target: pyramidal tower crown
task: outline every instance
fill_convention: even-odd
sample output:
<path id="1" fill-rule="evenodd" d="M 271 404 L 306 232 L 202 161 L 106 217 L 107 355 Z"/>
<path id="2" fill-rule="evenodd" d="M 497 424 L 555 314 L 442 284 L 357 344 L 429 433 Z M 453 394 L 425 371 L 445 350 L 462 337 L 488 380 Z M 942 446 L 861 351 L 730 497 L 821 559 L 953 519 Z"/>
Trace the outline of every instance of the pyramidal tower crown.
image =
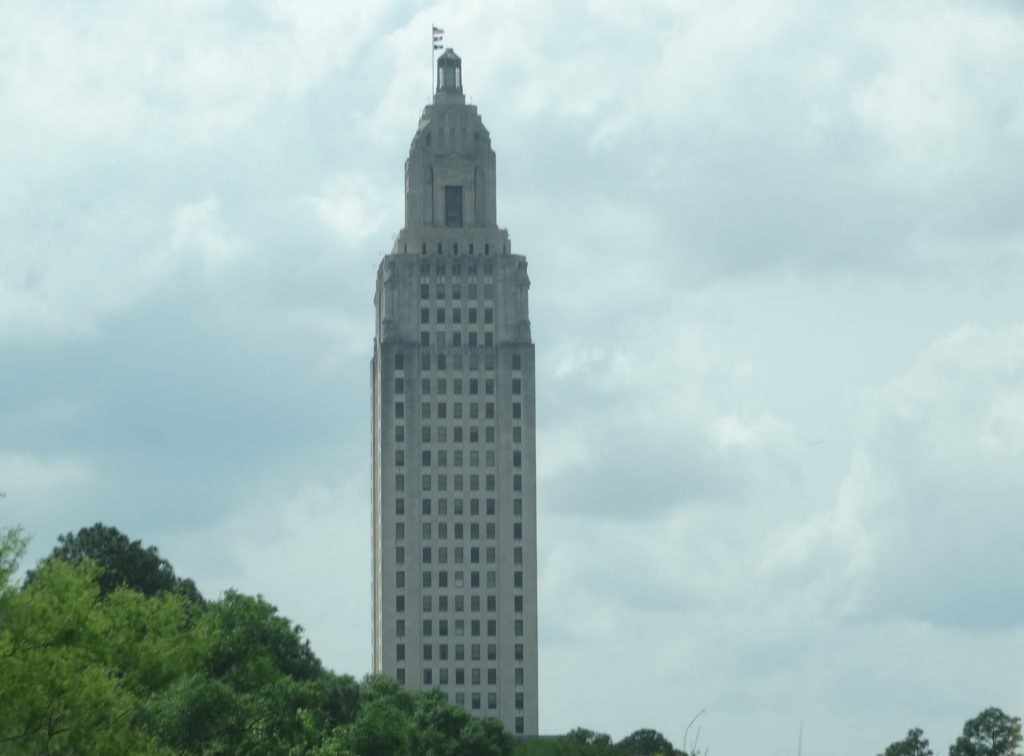
<path id="1" fill-rule="evenodd" d="M 474 105 L 467 105 L 463 91 L 461 60 L 450 47 L 437 59 L 437 83 L 432 103 L 424 107 L 405 167 L 405 226 L 394 251 L 419 252 L 442 241 L 436 232 L 443 230 L 446 238 L 465 237 L 466 244 L 480 240 L 491 252 L 509 251 L 507 234 L 496 226 L 496 161 L 489 134 Z"/>

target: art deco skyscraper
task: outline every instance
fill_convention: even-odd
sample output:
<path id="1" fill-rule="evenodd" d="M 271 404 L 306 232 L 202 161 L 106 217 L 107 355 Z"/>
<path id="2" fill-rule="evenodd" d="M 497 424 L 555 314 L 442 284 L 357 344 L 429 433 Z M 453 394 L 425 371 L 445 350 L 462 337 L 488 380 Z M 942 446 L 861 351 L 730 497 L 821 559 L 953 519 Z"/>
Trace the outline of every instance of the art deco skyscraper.
<path id="1" fill-rule="evenodd" d="M 438 80 L 433 102 L 424 108 L 405 166 L 405 225 L 378 269 L 375 294 L 376 328 L 372 366 L 372 446 L 373 670 L 393 677 L 412 689 L 438 688 L 475 715 L 498 717 L 513 734 L 532 735 L 538 732 L 535 410 L 534 354 L 528 312 L 528 280 L 526 258 L 512 254 L 507 231 L 496 226 L 495 154 L 476 107 L 465 103 L 460 58 L 449 48 L 438 58 Z"/>

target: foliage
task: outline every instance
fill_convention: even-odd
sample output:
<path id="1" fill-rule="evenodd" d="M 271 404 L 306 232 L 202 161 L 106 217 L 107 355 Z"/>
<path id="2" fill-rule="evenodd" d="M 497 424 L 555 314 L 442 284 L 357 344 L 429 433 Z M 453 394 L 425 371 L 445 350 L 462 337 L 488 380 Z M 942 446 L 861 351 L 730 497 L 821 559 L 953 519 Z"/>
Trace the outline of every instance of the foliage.
<path id="1" fill-rule="evenodd" d="M 997 708 L 988 708 L 964 725 L 963 732 L 950 749 L 950 756 L 1021 756 L 1022 735 L 1020 718 L 1009 716 Z"/>
<path id="2" fill-rule="evenodd" d="M 914 728 L 909 731 L 907 735 L 903 740 L 893 743 L 887 747 L 882 756 L 933 756 L 933 752 L 930 747 L 928 741 L 924 736 L 923 731 L 919 728 Z"/>
<path id="3" fill-rule="evenodd" d="M 0 750 L 5 755 L 52 753 L 99 754 L 205 754 L 403 756 L 510 756 L 514 742 L 499 722 L 471 718 L 464 709 L 450 705 L 441 692 L 411 693 L 387 677 L 368 677 L 362 682 L 324 670 L 301 631 L 263 599 L 228 590 L 218 601 L 203 602 L 156 552 L 106 526 L 98 525 L 60 538 L 60 546 L 38 565 L 22 587 L 12 582 L 25 541 L 18 530 L 0 531 Z"/>
<path id="4" fill-rule="evenodd" d="M 58 545 L 53 551 L 50 558 L 76 563 L 86 559 L 94 561 L 102 570 L 98 580 L 102 594 L 106 595 L 119 586 L 130 588 L 148 596 L 154 596 L 161 592 L 176 592 L 197 603 L 202 603 L 202 598 L 193 581 L 177 579 L 171 565 L 160 557 L 155 546 L 144 548 L 139 540 L 132 541 L 115 528 L 98 523 L 90 527 L 80 529 L 77 534 L 68 533 L 58 537 Z M 29 572 L 29 579 L 34 578 L 34 572 Z"/>
<path id="5" fill-rule="evenodd" d="M 617 748 L 623 756 L 677 756 L 678 752 L 671 743 L 660 733 L 651 729 L 640 729 L 627 736 L 617 744 Z"/>

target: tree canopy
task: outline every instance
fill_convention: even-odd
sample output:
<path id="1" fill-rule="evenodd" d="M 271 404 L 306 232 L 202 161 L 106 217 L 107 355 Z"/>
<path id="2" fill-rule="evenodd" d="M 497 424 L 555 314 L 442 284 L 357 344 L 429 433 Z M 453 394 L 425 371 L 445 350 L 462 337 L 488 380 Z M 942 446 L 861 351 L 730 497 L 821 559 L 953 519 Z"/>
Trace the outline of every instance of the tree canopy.
<path id="1" fill-rule="evenodd" d="M 904 739 L 896 742 L 887 747 L 882 756 L 933 756 L 933 752 L 929 746 L 929 742 L 924 736 L 923 731 L 919 728 L 912 728 Z"/>
<path id="2" fill-rule="evenodd" d="M 995 707 L 986 709 L 965 724 L 961 735 L 950 749 L 950 756 L 1021 756 L 1022 735 L 1020 718 L 1010 716 Z"/>

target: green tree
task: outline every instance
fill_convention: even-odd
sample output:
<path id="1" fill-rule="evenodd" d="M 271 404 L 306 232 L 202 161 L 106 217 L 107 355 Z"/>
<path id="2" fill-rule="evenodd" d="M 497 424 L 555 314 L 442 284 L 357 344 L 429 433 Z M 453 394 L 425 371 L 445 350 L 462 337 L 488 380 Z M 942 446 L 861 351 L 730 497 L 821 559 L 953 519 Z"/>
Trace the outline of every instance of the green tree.
<path id="1" fill-rule="evenodd" d="M 29 584 L 4 600 L 0 620 L 0 749 L 4 754 L 53 753 L 160 753 L 162 749 L 137 721 L 140 701 L 191 663 L 187 645 L 180 642 L 178 627 L 186 617 L 179 597 L 170 594 L 152 599 L 119 589 L 107 601 L 101 600 L 96 566 L 87 561 L 75 565 L 57 559 L 43 565 Z"/>
<path id="2" fill-rule="evenodd" d="M 1021 756 L 1020 747 L 1022 743 L 1021 718 L 1007 715 L 999 709 L 993 707 L 982 711 L 979 715 L 965 723 L 962 734 L 950 748 L 950 756 Z"/>
<path id="3" fill-rule="evenodd" d="M 907 736 L 902 740 L 893 743 L 889 745 L 881 756 L 933 756 L 933 751 L 930 749 L 928 740 L 924 736 L 923 731 L 919 728 L 914 728 L 909 730 Z"/>
<path id="4" fill-rule="evenodd" d="M 76 563 L 89 558 L 102 569 L 98 579 L 102 595 L 106 595 L 118 587 L 127 587 L 151 597 L 161 592 L 176 592 L 197 603 L 203 603 L 202 597 L 192 580 L 178 580 L 171 565 L 160 557 L 155 546 L 143 547 L 140 541 L 132 541 L 115 528 L 98 523 L 90 527 L 80 529 L 77 534 L 67 533 L 58 537 L 58 545 L 48 557 Z M 29 572 L 28 580 L 34 578 L 34 572 Z"/>
<path id="5" fill-rule="evenodd" d="M 660 733 L 652 729 L 640 729 L 627 736 L 617 744 L 617 750 L 625 756 L 674 756 L 678 753 L 670 741 Z"/>

